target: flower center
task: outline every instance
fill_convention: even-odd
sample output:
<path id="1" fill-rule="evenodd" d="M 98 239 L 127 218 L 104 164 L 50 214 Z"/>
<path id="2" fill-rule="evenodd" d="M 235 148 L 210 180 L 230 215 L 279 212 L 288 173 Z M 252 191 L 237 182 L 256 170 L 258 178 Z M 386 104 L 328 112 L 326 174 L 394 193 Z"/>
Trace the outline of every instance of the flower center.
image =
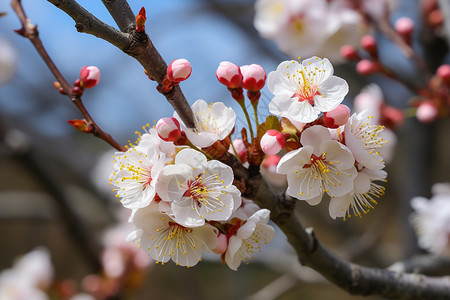
<path id="1" fill-rule="evenodd" d="M 287 73 L 288 79 L 290 79 L 296 88 L 296 92 L 292 96 L 292 98 L 298 98 L 298 102 L 307 101 L 312 105 L 314 105 L 314 96 L 321 95 L 318 89 L 319 86 L 314 82 L 313 78 L 310 78 L 310 73 L 305 74 L 304 70 L 297 70 L 298 75 L 292 74 Z"/>
<path id="2" fill-rule="evenodd" d="M 200 173 L 199 177 L 198 175 L 195 180 L 188 180 L 187 183 L 187 189 L 184 193 L 183 196 L 192 198 L 194 200 L 198 201 L 198 205 L 201 206 L 201 201 L 206 199 L 208 195 L 209 191 L 208 190 L 202 183 L 202 177 Z"/>

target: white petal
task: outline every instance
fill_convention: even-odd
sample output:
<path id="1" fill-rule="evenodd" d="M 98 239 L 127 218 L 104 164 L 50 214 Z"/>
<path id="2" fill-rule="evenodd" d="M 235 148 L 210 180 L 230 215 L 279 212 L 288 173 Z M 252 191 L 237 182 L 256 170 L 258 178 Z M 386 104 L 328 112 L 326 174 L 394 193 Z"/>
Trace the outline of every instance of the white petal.
<path id="1" fill-rule="evenodd" d="M 334 76 L 332 76 L 320 85 L 319 90 L 320 95 L 316 95 L 314 98 L 314 104 L 320 111 L 325 112 L 329 112 L 335 108 L 343 101 L 349 90 L 348 84 L 344 79 Z"/>
<path id="2" fill-rule="evenodd" d="M 305 145 L 312 146 L 313 148 L 313 153 L 316 155 L 320 155 L 324 152 L 320 152 L 320 146 L 324 141 L 331 140 L 331 135 L 328 129 L 324 127 L 319 125 L 316 125 L 311 127 L 304 130 L 301 135 L 300 142 L 301 144 L 305 146 Z"/>
<path id="3" fill-rule="evenodd" d="M 329 206 L 329 213 L 331 217 L 331 218 L 336 219 L 336 217 L 345 217 L 347 211 L 351 203 L 353 197 L 353 193 L 351 193 L 344 195 L 344 196 L 331 198 Z"/>
<path id="4" fill-rule="evenodd" d="M 346 170 L 354 166 L 355 160 L 352 153 L 349 149 L 339 142 L 332 140 L 324 141 L 321 145 L 320 149 L 320 153 L 326 153 L 326 161 L 333 162 L 333 166 L 340 170 Z"/>
<path id="5" fill-rule="evenodd" d="M 296 167 L 297 167 L 297 171 L 302 168 L 304 164 L 310 163 L 310 160 L 313 149 L 311 146 L 305 146 L 303 147 L 289 152 L 284 155 L 280 160 L 277 166 L 276 172 L 280 174 L 287 174 L 291 169 L 294 173 L 296 171 L 292 169 Z"/>

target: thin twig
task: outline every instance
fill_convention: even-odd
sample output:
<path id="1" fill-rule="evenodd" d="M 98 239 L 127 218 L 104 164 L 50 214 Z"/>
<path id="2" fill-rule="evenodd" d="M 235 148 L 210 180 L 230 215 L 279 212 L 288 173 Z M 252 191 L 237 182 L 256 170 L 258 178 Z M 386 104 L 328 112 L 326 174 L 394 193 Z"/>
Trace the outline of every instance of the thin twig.
<path id="1" fill-rule="evenodd" d="M 135 17 L 127 1 L 121 0 L 102 0 L 105 7 L 106 7 L 121 31 L 124 32 L 132 32 L 135 28 Z"/>
<path id="2" fill-rule="evenodd" d="M 76 27 L 78 31 L 94 35 L 109 42 L 137 60 L 144 68 L 150 77 L 160 84 L 167 73 L 167 65 L 164 60 L 154 46 L 151 40 L 145 32 L 137 32 L 133 29 L 130 33 L 129 25 L 132 12 L 125 0 L 113 0 L 104 2 L 118 26 L 127 32 L 120 32 L 99 20 L 83 8 L 75 0 L 46 0 L 62 10 L 76 22 Z M 189 128 L 194 128 L 195 124 L 192 110 L 184 95 L 179 87 L 174 87 L 170 92 L 164 95 L 167 100 L 178 113 L 185 125 Z"/>
<path id="3" fill-rule="evenodd" d="M 126 151 L 126 149 L 105 132 L 97 125 L 88 112 L 79 96 L 72 93 L 72 88 L 58 69 L 48 54 L 39 37 L 39 33 L 36 26 L 32 25 L 30 21 L 27 17 L 24 11 L 20 0 L 12 0 L 11 5 L 18 16 L 21 23 L 22 27 L 17 33 L 30 40 L 56 79 L 61 85 L 65 93 L 71 100 L 81 113 L 89 124 L 95 128 L 93 134 L 99 138 L 105 141 L 119 151 Z"/>

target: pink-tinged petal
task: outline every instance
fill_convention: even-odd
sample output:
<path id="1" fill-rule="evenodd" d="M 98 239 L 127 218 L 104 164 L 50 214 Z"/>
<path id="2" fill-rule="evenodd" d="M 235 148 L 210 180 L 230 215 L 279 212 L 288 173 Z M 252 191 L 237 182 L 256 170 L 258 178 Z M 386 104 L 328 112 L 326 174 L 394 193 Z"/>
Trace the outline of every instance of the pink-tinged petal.
<path id="1" fill-rule="evenodd" d="M 313 147 L 313 153 L 316 155 L 320 155 L 322 154 L 320 146 L 324 141 L 331 140 L 331 135 L 328 129 L 324 127 L 319 125 L 315 125 L 303 131 L 301 135 L 300 142 L 303 145 L 307 145 Z"/>

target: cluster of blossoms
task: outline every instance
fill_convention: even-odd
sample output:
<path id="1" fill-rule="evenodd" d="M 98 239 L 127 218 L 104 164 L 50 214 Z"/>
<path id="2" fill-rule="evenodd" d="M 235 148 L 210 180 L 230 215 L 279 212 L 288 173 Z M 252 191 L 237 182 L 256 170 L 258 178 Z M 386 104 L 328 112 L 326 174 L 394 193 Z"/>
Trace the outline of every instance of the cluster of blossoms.
<path id="1" fill-rule="evenodd" d="M 373 19 L 377 19 L 383 16 L 390 1 L 384 0 L 366 0 L 362 1 L 344 0 L 334 0 L 330 1 L 322 0 L 311 1 L 303 0 L 257 0 L 255 7 L 255 15 L 254 24 L 261 36 L 275 42 L 281 51 L 292 57 L 299 55 L 306 57 L 316 54 L 328 58 L 333 61 L 338 61 L 342 59 L 336 49 L 347 44 L 356 46 L 360 37 L 367 32 L 369 25 L 365 16 L 369 15 Z"/>
<path id="2" fill-rule="evenodd" d="M 258 125 L 257 106 L 267 75 L 260 65 L 237 66 L 229 62 L 222 62 L 215 73 L 219 81 L 225 85 L 243 109 L 248 121 L 249 139 L 246 129 L 242 129 L 242 138 L 231 141 L 236 119 L 233 109 L 220 102 L 208 104 L 203 100 L 197 100 L 192 106 L 195 128 L 188 128 L 176 111 L 173 117 L 160 119 L 154 128 L 147 129 L 127 151 L 115 154 L 114 171 L 110 179 L 123 206 L 132 210 L 130 220 L 137 228 L 127 238 L 136 241 L 155 261 L 163 263 L 172 260 L 178 265 L 190 267 L 197 264 L 205 251 L 214 251 L 233 271 L 259 251 L 262 245 L 271 242 L 275 231 L 268 223 L 271 211 L 259 208 L 253 201 L 242 198 L 245 191 L 229 165 L 225 164 L 234 155 L 241 167 L 266 170 L 269 174 L 275 172 L 288 183 L 287 194 L 310 204 L 318 204 L 325 193 L 331 196 L 330 214 L 333 218 L 364 214 L 376 203 L 376 199 L 384 193 L 384 188 L 375 182 L 385 180 L 384 163 L 380 150 L 385 142 L 380 133 L 384 127 L 370 124 L 370 117 L 365 111 L 351 116 L 349 108 L 341 104 L 348 91 L 347 81 L 333 75 L 333 68 L 329 60 L 313 57 L 300 63 L 296 61 L 284 61 L 267 78 L 269 90 L 275 95 L 268 107 L 273 115 Z M 247 89 L 247 95 L 254 109 L 257 128 L 255 136 L 245 106 L 243 89 Z M 174 60 L 168 69 L 187 68 L 186 76 L 190 76 L 191 66 Z"/>

